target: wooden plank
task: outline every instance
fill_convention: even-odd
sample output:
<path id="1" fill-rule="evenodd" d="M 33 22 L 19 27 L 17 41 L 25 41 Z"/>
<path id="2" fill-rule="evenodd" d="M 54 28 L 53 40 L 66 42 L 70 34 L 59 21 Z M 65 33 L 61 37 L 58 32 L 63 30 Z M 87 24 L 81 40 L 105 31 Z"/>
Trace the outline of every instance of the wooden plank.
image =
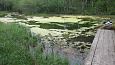
<path id="1" fill-rule="evenodd" d="M 105 32 L 104 30 L 99 31 L 101 32 L 100 35 L 97 45 L 94 56 L 93 60 L 91 61 L 91 65 L 100 65 L 101 57 L 102 57 L 102 53 L 99 52 L 101 52 L 103 48 L 101 47 L 104 45 L 102 45 Z"/>
<path id="2" fill-rule="evenodd" d="M 94 58 L 94 62 L 93 60 L 92 65 L 115 65 L 113 61 L 114 56 L 115 58 L 115 53 L 113 52 L 114 48 L 113 43 L 113 39 L 115 39 L 115 38 L 111 37 L 114 36 L 112 34 L 113 32 L 109 30 L 105 30 L 104 35 L 100 35 L 103 37 L 103 41 L 100 43 L 99 41 L 98 46 L 95 53 L 96 53 Z"/>
<path id="3" fill-rule="evenodd" d="M 107 30 L 98 30 L 98 31 L 92 44 L 92 45 L 89 56 L 88 56 L 86 60 L 85 65 L 115 65 L 115 31 Z"/>
<path id="4" fill-rule="evenodd" d="M 113 46 L 111 51 L 112 53 L 111 58 L 112 56 L 112 64 L 114 64 L 115 65 L 115 32 L 114 30 L 112 34 L 113 40 L 113 45 L 111 46 Z"/>
<path id="5" fill-rule="evenodd" d="M 85 65 L 91 65 L 91 63 L 92 63 L 95 52 L 99 38 L 100 36 L 101 31 L 100 28 L 97 32 L 97 33 L 92 44 L 90 52 L 87 58 L 86 57 Z"/>
<path id="6" fill-rule="evenodd" d="M 105 30 L 105 32 L 103 38 L 102 47 L 101 45 L 102 49 L 100 49 L 100 52 L 102 56 L 100 57 L 101 61 L 100 59 L 100 65 L 109 65 L 109 59 L 110 61 L 108 54 L 110 53 L 108 52 L 109 46 L 109 42 L 111 41 L 108 41 L 112 38 L 110 36 L 111 32 L 109 30 Z M 111 43 L 110 42 L 110 44 L 111 44 Z M 97 61 L 98 61 L 98 60 L 97 59 Z"/>
<path id="7" fill-rule="evenodd" d="M 109 63 L 108 61 L 109 64 L 107 65 L 115 65 L 115 54 L 114 49 L 115 51 L 114 47 L 115 49 L 115 43 L 114 45 L 115 41 L 114 43 L 115 37 L 115 32 L 113 31 L 109 31 L 112 33 L 109 33 L 109 35 L 108 40 L 109 38 L 108 42 L 109 40 L 108 47 L 108 56 L 109 60 L 108 58 Z"/>

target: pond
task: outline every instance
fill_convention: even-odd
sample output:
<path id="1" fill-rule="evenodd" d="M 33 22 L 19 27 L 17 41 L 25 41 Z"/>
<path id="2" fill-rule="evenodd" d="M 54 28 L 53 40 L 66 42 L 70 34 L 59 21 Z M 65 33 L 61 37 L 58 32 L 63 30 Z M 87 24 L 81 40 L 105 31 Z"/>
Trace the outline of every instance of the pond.
<path id="1" fill-rule="evenodd" d="M 44 54 L 47 54 L 52 53 L 57 54 L 62 57 L 66 57 L 69 61 L 70 65 L 83 65 L 88 53 L 91 46 L 91 44 L 94 38 L 96 32 L 96 28 L 99 24 L 100 22 L 100 18 L 96 17 L 88 16 L 78 16 L 66 15 L 43 17 L 45 16 L 26 16 L 18 14 L 12 14 L 10 13 L 6 15 L 5 16 L 0 18 L 0 21 L 3 22 L 7 23 L 11 22 L 20 24 L 30 28 L 31 32 L 33 36 L 39 36 L 40 39 L 39 39 L 38 43 L 40 43 L 44 45 Z"/>

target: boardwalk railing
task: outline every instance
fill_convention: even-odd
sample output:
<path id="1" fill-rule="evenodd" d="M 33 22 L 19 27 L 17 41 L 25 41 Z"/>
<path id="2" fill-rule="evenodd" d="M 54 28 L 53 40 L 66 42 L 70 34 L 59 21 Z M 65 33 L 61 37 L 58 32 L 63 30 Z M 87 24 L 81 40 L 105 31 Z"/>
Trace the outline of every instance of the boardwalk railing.
<path id="1" fill-rule="evenodd" d="M 91 48 L 90 52 L 87 58 L 86 59 L 85 65 L 115 65 L 115 31 L 111 30 L 105 30 L 99 29 L 97 32 L 93 42 Z"/>

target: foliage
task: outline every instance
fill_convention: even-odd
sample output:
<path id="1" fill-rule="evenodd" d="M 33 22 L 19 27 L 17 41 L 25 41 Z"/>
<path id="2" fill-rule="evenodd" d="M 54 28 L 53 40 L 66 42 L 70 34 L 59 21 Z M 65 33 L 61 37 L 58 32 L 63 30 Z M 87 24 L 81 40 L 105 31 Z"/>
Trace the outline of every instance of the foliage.
<path id="1" fill-rule="evenodd" d="M 1 39 L 0 44 L 0 56 L 1 62 L 0 60 L 0 65 L 21 65 L 19 64 L 23 65 L 27 64 L 28 65 L 32 65 L 32 59 L 27 50 L 28 50 L 28 45 L 29 47 L 30 43 L 34 43 L 32 44 L 36 43 L 32 41 L 35 40 L 31 37 L 29 33 L 27 33 L 25 28 L 18 25 L 10 24 L 6 24 L 8 25 L 1 23 L 0 24 L 0 41 Z"/>
<path id="2" fill-rule="evenodd" d="M 45 58 L 45 56 L 43 56 L 43 52 L 41 50 L 42 46 L 38 45 L 37 47 L 37 41 L 36 37 L 32 37 L 28 29 L 22 26 L 16 24 L 6 23 L 8 24 L 0 23 L 0 65 L 35 65 L 35 63 L 38 63 L 40 65 L 68 65 L 68 62 L 64 60 L 59 57 L 55 57 L 51 55 L 48 56 L 48 59 Z M 30 48 L 31 46 L 33 50 L 34 49 L 36 48 L 36 51 L 31 51 L 36 53 L 34 54 L 36 55 L 35 58 L 30 54 L 33 54 L 29 51 L 31 50 Z"/>
<path id="3" fill-rule="evenodd" d="M 115 5 L 115 1 L 113 0 L 0 0 L 0 10 L 15 11 L 22 13 L 27 13 L 31 14 L 38 13 L 55 13 L 72 14 L 76 13 L 77 14 L 115 14 L 115 9 L 114 11 Z"/>

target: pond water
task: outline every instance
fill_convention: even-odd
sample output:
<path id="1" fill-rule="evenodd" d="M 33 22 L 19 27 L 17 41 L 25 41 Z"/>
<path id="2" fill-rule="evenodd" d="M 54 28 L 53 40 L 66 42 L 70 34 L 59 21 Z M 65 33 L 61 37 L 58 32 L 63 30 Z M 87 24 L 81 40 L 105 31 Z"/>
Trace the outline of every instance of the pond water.
<path id="1" fill-rule="evenodd" d="M 41 38 L 39 42 L 40 44 L 41 42 L 44 46 L 44 52 L 45 54 L 52 53 L 58 54 L 58 55 L 62 57 L 66 57 L 69 61 L 70 65 L 83 65 L 88 53 L 96 31 L 96 26 L 98 26 L 99 22 L 96 17 L 88 16 L 68 16 L 70 15 L 54 16 L 47 17 L 41 16 L 29 16 L 19 15 L 11 16 L 11 14 L 6 15 L 5 17 L 1 17 L 0 20 L 2 22 L 8 23 L 10 22 L 19 23 L 17 24 L 23 25 L 30 28 L 32 35 L 35 36 L 39 35 Z"/>

